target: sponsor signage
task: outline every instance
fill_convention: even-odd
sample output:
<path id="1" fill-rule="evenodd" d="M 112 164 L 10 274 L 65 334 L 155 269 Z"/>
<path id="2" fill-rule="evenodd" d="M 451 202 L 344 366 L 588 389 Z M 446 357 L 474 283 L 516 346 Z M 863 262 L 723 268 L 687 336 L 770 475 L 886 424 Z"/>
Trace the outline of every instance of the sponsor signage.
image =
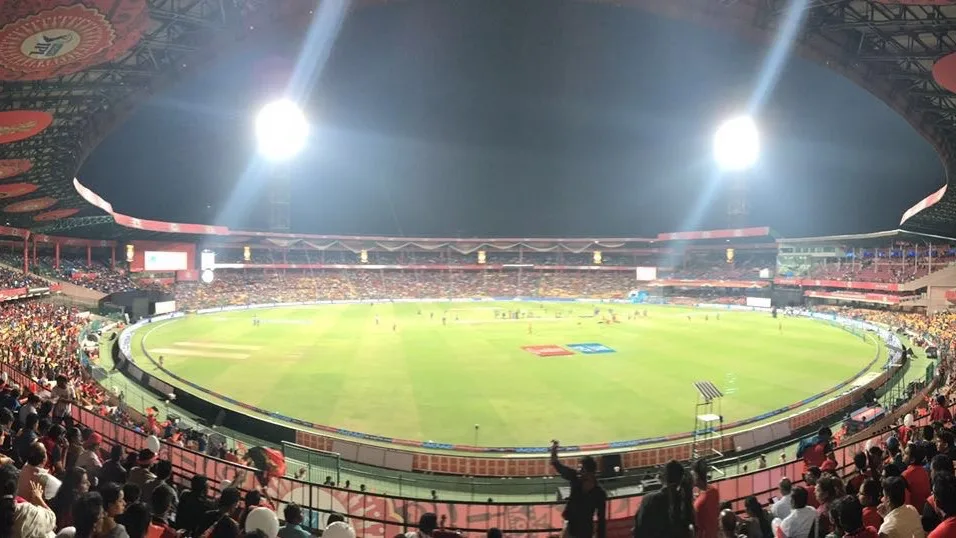
<path id="1" fill-rule="evenodd" d="M 540 357 L 565 356 L 574 354 L 575 353 L 561 346 L 555 345 L 534 345 L 532 346 L 523 346 L 522 349 Z"/>
<path id="2" fill-rule="evenodd" d="M 616 351 L 609 347 L 599 343 L 579 343 L 577 344 L 567 344 L 566 347 L 582 354 L 600 354 L 613 353 Z"/>

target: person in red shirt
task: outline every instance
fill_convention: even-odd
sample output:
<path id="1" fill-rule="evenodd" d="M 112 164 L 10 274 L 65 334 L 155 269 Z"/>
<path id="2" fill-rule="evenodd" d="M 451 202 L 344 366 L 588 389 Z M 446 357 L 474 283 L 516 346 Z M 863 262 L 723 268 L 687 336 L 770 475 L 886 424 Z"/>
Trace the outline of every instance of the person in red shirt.
<path id="1" fill-rule="evenodd" d="M 930 416 L 932 422 L 940 422 L 946 424 L 951 423 L 953 420 L 952 412 L 948 409 L 946 399 L 944 395 L 938 395 L 936 398 L 936 405 L 932 410 Z"/>
<path id="2" fill-rule="evenodd" d="M 933 494 L 936 501 L 937 507 L 943 516 L 943 520 L 933 531 L 929 533 L 928 538 L 956 538 L 956 478 L 950 473 L 943 472 L 936 475 L 933 482 Z"/>
<path id="3" fill-rule="evenodd" d="M 827 427 L 823 427 L 818 430 L 817 435 L 802 441 L 799 446 L 797 452 L 797 457 L 802 458 L 805 465 L 805 469 L 812 467 L 823 467 L 828 453 L 832 452 L 831 440 L 832 438 L 832 431 Z"/>
<path id="4" fill-rule="evenodd" d="M 910 442 L 913 429 L 905 424 L 899 426 L 896 431 L 897 437 L 902 445 L 904 446 Z"/>
<path id="5" fill-rule="evenodd" d="M 694 464 L 693 473 L 695 485 L 699 489 L 699 494 L 694 503 L 695 515 L 695 538 L 718 538 L 720 503 L 719 492 L 716 487 L 708 484 L 706 460 L 700 459 Z"/>
<path id="6" fill-rule="evenodd" d="M 879 481 L 869 478 L 862 483 L 858 497 L 862 507 L 862 515 L 864 525 L 879 529 L 883 521 L 883 517 L 879 513 L 878 509 L 882 496 L 882 488 Z"/>
<path id="7" fill-rule="evenodd" d="M 835 526 L 835 534 L 847 538 L 878 538 L 878 534 L 877 529 L 864 523 L 863 518 L 863 508 L 856 497 L 848 495 L 840 498 L 831 503 L 831 508 L 829 514 Z"/>
<path id="8" fill-rule="evenodd" d="M 831 452 L 827 454 L 823 464 L 821 467 L 821 471 L 833 474 L 835 474 L 839 466 L 838 462 L 837 462 L 835 453 Z"/>
<path id="9" fill-rule="evenodd" d="M 915 507 L 917 511 L 922 512 L 927 499 L 931 493 L 931 484 L 929 474 L 925 468 L 925 452 L 923 446 L 912 444 L 906 446 L 905 457 L 908 465 L 902 473 L 902 476 L 906 482 L 908 491 L 910 495 L 910 503 Z"/>
<path id="10" fill-rule="evenodd" d="M 853 457 L 854 465 L 853 474 L 845 479 L 845 488 L 848 495 L 855 495 L 859 493 L 863 482 L 868 477 L 867 468 L 867 458 L 865 453 L 861 452 L 857 452 Z"/>

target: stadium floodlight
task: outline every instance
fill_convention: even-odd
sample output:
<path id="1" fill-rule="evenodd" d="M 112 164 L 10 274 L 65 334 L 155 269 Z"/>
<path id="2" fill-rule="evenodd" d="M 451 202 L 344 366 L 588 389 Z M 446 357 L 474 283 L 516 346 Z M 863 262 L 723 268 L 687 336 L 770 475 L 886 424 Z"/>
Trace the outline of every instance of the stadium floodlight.
<path id="1" fill-rule="evenodd" d="M 309 125 L 301 109 L 292 101 L 285 99 L 270 103 L 263 107 L 256 118 L 255 129 L 258 142 L 258 152 L 267 159 L 277 161 L 286 160 L 296 155 L 305 145 L 309 132 Z"/>
<path id="2" fill-rule="evenodd" d="M 720 169 L 726 171 L 740 171 L 750 168 L 756 163 L 759 152 L 759 138 L 757 128 L 753 118 L 745 115 L 728 120 L 719 127 L 715 134 L 713 147 L 715 161 Z"/>

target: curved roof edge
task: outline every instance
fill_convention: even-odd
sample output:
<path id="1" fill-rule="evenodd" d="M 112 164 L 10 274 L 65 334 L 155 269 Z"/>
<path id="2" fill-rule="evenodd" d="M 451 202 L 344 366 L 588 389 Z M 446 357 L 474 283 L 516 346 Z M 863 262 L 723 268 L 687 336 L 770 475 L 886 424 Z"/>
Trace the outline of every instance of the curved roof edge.
<path id="1" fill-rule="evenodd" d="M 583 244 L 606 246 L 624 243 L 650 244 L 658 242 L 726 240 L 752 240 L 765 238 L 776 243 L 776 234 L 770 227 L 764 227 L 661 233 L 652 238 L 630 237 L 579 237 L 559 238 L 473 237 L 469 238 L 433 237 L 412 237 L 279 233 L 258 231 L 234 230 L 224 226 L 190 223 L 179 223 L 137 218 L 117 212 L 110 203 L 74 178 L 73 185 L 79 195 L 90 204 L 108 214 L 116 225 L 127 229 L 175 235 L 226 236 L 238 239 L 255 238 L 273 240 L 276 246 L 300 240 L 347 241 L 387 241 L 399 243 L 418 243 L 489 244 L 502 243 L 529 244 L 535 243 L 572 244 L 578 249 Z"/>
<path id="2" fill-rule="evenodd" d="M 904 212 L 900 221 L 900 226 L 923 211 L 937 204 L 945 196 L 948 186 L 948 182 L 936 191 L 932 193 Z"/>

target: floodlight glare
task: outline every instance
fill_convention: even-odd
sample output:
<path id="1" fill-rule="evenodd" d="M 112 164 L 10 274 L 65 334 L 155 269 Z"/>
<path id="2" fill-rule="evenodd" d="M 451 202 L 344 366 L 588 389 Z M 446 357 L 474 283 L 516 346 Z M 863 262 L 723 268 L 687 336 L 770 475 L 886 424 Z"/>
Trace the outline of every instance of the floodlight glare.
<path id="1" fill-rule="evenodd" d="M 269 160 L 285 160 L 291 158 L 304 148 L 309 131 L 309 125 L 302 111 L 294 102 L 287 100 L 280 100 L 268 104 L 260 111 L 256 119 L 255 126 L 259 153 Z"/>
<path id="2" fill-rule="evenodd" d="M 759 139 L 756 124 L 750 116 L 742 116 L 728 120 L 719 127 L 714 138 L 714 157 L 719 168 L 726 171 L 740 171 L 750 168 L 756 163 L 759 152 Z"/>

